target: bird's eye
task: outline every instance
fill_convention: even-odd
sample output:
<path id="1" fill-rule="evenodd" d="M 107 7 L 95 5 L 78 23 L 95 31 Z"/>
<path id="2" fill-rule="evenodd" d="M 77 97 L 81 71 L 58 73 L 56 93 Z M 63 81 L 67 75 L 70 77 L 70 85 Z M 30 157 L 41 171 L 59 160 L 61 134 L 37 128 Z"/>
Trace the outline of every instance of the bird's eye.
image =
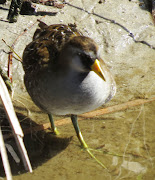
<path id="1" fill-rule="evenodd" d="M 78 54 L 81 58 L 82 63 L 86 69 L 90 69 L 91 66 L 94 62 L 95 61 L 94 58 L 93 58 L 88 55 L 84 53 L 80 53 Z"/>
<path id="2" fill-rule="evenodd" d="M 79 53 L 78 55 L 81 57 L 82 61 L 84 64 L 87 63 L 91 65 L 94 63 L 94 59 L 88 55 L 84 53 Z"/>

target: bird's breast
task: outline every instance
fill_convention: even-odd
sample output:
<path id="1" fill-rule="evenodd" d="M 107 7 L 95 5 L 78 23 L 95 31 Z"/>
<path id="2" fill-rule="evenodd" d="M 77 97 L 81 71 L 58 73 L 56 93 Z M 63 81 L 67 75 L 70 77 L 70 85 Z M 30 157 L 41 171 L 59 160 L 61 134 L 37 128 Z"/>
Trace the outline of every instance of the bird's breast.
<path id="1" fill-rule="evenodd" d="M 37 106 L 38 106 L 46 112 L 58 115 L 73 114 L 79 114 L 90 111 L 99 107 L 111 99 L 114 94 L 115 88 L 112 86 L 114 86 L 111 81 L 104 81 L 92 71 L 86 75 L 70 74 L 62 76 L 63 75 L 59 76 L 58 74 L 48 74 L 47 76 L 47 73 L 41 75 L 41 77 L 37 77 L 36 83 L 35 80 L 30 84 L 28 83 L 25 83 L 28 91 L 33 100 Z M 38 78 L 40 79 L 38 82 Z M 27 87 L 30 86 L 32 87 Z"/>

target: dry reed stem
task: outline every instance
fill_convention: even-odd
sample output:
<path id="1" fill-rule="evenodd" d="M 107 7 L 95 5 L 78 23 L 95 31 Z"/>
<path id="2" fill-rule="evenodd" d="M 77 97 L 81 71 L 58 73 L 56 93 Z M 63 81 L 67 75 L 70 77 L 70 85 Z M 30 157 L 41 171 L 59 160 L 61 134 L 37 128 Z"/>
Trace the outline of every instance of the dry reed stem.
<path id="1" fill-rule="evenodd" d="M 5 84 L 0 74 L 0 98 L 2 101 L 6 115 L 7 115 L 10 125 L 12 129 L 13 134 L 15 138 L 18 148 L 21 154 L 22 159 L 26 170 L 30 170 L 28 171 L 32 172 L 32 168 L 29 160 L 27 152 L 24 145 L 23 138 L 24 135 L 19 122 L 15 112 L 14 109 L 9 93 Z"/>
<path id="2" fill-rule="evenodd" d="M 5 145 L 3 138 L 2 131 L 1 130 L 1 126 L 0 128 L 0 151 L 3 164 L 3 165 L 7 179 L 8 180 L 12 180 L 12 175 L 10 165 L 8 159 L 7 153 Z"/>

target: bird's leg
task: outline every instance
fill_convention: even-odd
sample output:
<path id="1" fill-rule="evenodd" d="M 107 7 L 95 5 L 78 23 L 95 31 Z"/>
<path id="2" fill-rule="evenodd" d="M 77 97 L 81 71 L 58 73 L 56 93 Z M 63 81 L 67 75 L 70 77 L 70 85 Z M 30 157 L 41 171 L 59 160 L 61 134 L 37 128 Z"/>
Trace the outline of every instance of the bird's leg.
<path id="1" fill-rule="evenodd" d="M 83 148 L 86 149 L 88 148 L 88 146 L 84 140 L 84 139 L 80 130 L 77 119 L 77 115 L 71 115 L 71 119 L 75 130 L 78 138 Z"/>
<path id="2" fill-rule="evenodd" d="M 55 135 L 59 135 L 59 131 L 58 131 L 56 126 L 55 126 L 53 118 L 51 114 L 48 114 L 51 125 L 51 127 Z"/>
<path id="3" fill-rule="evenodd" d="M 88 147 L 88 146 L 84 140 L 84 139 L 81 132 L 78 124 L 77 115 L 71 115 L 71 119 L 75 130 L 78 138 L 83 148 L 86 149 L 86 150 L 92 158 L 104 168 L 107 169 L 104 164 L 101 163 L 92 153 Z"/>

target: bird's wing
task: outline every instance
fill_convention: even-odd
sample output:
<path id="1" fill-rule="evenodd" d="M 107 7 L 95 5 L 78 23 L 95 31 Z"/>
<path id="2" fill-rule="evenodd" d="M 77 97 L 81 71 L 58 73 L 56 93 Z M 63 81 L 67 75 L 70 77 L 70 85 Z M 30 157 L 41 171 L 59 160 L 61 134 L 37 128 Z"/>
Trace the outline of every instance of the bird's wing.
<path id="1" fill-rule="evenodd" d="M 33 41 L 28 45 L 26 47 L 23 54 L 23 67 L 25 71 L 31 73 L 31 72 L 35 73 L 41 69 L 43 69 L 50 65 L 49 64 L 49 63 L 53 64 L 55 60 L 56 60 L 59 53 L 64 44 L 69 41 L 72 37 L 81 35 L 81 33 L 77 31 L 75 25 L 69 24 L 70 25 L 57 24 L 49 26 L 42 22 L 40 22 L 39 25 L 40 28 L 36 30 L 33 37 Z"/>

